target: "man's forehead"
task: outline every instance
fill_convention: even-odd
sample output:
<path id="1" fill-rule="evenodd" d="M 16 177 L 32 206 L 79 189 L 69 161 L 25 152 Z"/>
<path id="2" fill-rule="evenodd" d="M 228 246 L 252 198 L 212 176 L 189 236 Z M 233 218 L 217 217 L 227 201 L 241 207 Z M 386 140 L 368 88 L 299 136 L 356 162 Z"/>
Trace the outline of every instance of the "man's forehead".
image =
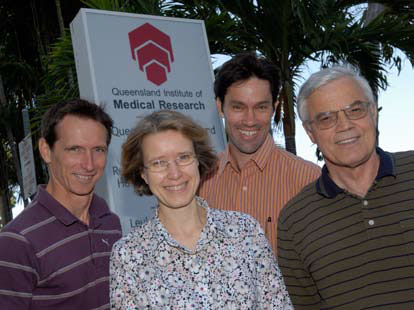
<path id="1" fill-rule="evenodd" d="M 321 86 L 314 90 L 307 100 L 312 103 L 314 103 L 310 105 L 314 107 L 339 106 L 347 106 L 357 101 L 367 102 L 368 100 L 361 86 L 355 81 L 351 78 L 347 77 L 344 77 L 339 79 L 331 81 L 326 84 Z"/>
<path id="2" fill-rule="evenodd" d="M 261 102 L 272 102 L 272 95 L 269 82 L 268 81 L 255 78 L 250 79 L 239 82 L 234 83 L 228 88 L 224 98 L 226 102 L 233 102 L 238 101 L 241 103 L 248 101 L 252 101 L 256 103 Z"/>
<path id="3" fill-rule="evenodd" d="M 64 140 L 65 144 L 71 144 L 75 145 L 83 143 L 102 144 L 103 142 L 106 146 L 107 131 L 106 127 L 99 122 L 90 118 L 81 117 L 74 115 L 66 115 L 57 125 L 55 128 L 56 132 L 56 142 L 60 140 Z"/>

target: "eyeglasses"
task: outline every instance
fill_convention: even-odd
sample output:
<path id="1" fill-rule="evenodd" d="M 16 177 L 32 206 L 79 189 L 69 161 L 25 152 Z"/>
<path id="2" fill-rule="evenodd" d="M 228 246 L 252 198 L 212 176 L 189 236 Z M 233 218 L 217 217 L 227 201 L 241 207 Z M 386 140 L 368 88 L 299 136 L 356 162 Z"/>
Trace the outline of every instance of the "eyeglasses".
<path id="1" fill-rule="evenodd" d="M 338 118 L 338 112 L 343 111 L 348 120 L 357 120 L 362 118 L 366 116 L 368 111 L 369 106 L 370 102 L 362 102 L 358 101 L 342 109 L 335 111 L 323 112 L 318 114 L 313 120 L 305 121 L 306 124 L 310 124 L 315 123 L 316 127 L 320 130 L 325 130 L 333 127 L 337 124 Z"/>
<path id="2" fill-rule="evenodd" d="M 167 170 L 171 162 L 173 160 L 178 167 L 187 166 L 193 163 L 196 159 L 196 158 L 195 154 L 191 153 L 183 153 L 179 155 L 174 160 L 158 159 L 149 162 L 143 167 L 153 172 L 161 172 Z"/>

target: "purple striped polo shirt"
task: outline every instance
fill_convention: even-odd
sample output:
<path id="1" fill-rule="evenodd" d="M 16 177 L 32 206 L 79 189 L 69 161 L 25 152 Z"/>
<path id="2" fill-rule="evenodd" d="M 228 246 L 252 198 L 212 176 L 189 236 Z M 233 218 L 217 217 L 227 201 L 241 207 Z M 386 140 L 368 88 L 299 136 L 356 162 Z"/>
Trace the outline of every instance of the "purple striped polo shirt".
<path id="1" fill-rule="evenodd" d="M 69 310 L 96 310 L 109 309 L 109 258 L 112 246 L 121 236 L 121 229 L 119 218 L 110 211 L 105 201 L 97 195 L 93 196 L 90 208 L 90 222 L 89 227 L 81 222 L 47 192 L 44 186 L 39 186 L 37 196 L 30 205 L 14 220 L 4 227 L 0 233 L 0 309 L 15 310 L 44 310 L 48 309 Z"/>

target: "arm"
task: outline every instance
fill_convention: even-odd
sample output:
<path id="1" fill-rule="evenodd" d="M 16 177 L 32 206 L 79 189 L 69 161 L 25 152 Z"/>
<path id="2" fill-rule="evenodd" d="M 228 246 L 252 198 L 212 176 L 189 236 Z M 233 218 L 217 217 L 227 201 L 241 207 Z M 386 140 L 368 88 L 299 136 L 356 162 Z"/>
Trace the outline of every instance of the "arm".
<path id="1" fill-rule="evenodd" d="M 282 276 L 270 246 L 259 223 L 256 222 L 253 238 L 253 246 L 255 249 L 256 255 L 255 260 L 257 275 L 258 305 L 257 309 L 268 309 L 289 310 L 293 309 L 287 290 L 283 281 Z"/>
<path id="2" fill-rule="evenodd" d="M 129 310 L 142 309 L 149 306 L 148 301 L 145 294 L 138 282 L 138 276 L 137 272 L 133 270 L 137 263 L 134 256 L 124 244 L 117 242 L 113 247 L 110 260 L 110 304 L 112 310 Z"/>
<path id="3" fill-rule="evenodd" d="M 288 230 L 282 222 L 279 216 L 278 231 L 278 256 L 279 266 L 282 272 L 284 280 L 293 304 L 296 310 L 319 310 L 321 306 L 321 300 L 316 286 L 311 275 L 309 274 L 300 257 L 294 245 L 294 241 Z"/>
<path id="4" fill-rule="evenodd" d="M 39 280 L 39 275 L 38 271 L 37 260 L 31 245 L 25 237 L 17 233 L 6 231 L 0 232 L 0 309 L 15 310 L 21 310 L 30 309 L 33 292 Z"/>

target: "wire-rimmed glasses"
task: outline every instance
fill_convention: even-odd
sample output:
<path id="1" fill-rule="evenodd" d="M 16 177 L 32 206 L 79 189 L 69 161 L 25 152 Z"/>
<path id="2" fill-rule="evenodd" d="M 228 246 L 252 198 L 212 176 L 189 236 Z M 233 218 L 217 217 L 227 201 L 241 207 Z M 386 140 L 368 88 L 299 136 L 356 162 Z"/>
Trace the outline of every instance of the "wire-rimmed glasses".
<path id="1" fill-rule="evenodd" d="M 174 160 L 161 159 L 157 159 L 150 161 L 143 167 L 147 169 L 152 172 L 162 172 L 168 169 L 169 166 L 172 161 L 174 161 L 176 165 L 180 167 L 183 166 L 187 166 L 193 163 L 196 159 L 196 157 L 194 153 L 187 152 L 189 153 L 182 153 L 177 156 Z"/>
<path id="2" fill-rule="evenodd" d="M 314 119 L 305 121 L 306 124 L 311 125 L 313 122 L 319 130 L 325 130 L 333 127 L 337 124 L 338 118 L 338 112 L 343 111 L 346 117 L 350 120 L 357 120 L 362 118 L 366 116 L 368 111 L 369 106 L 369 102 L 356 101 L 352 104 L 342 109 L 335 111 L 331 111 L 319 113 Z"/>

